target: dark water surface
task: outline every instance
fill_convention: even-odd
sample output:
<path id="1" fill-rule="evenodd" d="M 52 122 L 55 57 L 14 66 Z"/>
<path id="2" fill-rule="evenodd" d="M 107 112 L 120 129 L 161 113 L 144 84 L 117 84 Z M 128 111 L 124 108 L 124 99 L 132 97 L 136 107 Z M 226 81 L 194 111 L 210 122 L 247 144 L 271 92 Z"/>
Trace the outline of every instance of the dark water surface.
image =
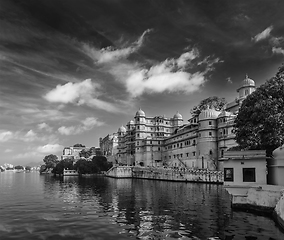
<path id="1" fill-rule="evenodd" d="M 100 176 L 89 178 L 68 177 L 63 179 L 42 175 L 37 172 L 21 173 L 6 172 L 0 174 L 0 239 L 40 239 L 44 240 L 71 239 L 97 240 L 104 239 L 178 239 L 182 240 L 189 239 L 284 239 L 284 235 L 270 218 L 242 212 L 235 212 L 231 210 L 229 196 L 221 185 L 198 184 L 144 180 L 118 179 L 113 179 Z"/>

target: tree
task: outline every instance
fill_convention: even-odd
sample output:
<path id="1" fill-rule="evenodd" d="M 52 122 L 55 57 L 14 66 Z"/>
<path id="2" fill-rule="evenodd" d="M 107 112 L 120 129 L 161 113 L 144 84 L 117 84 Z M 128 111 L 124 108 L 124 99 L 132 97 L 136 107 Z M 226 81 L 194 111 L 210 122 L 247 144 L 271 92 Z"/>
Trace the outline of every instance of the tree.
<path id="1" fill-rule="evenodd" d="M 283 96 L 284 88 L 284 66 L 282 66 L 274 77 L 268 80 L 245 99 L 242 104 L 238 114 L 235 120 L 235 126 L 236 140 L 242 149 L 256 149 L 266 150 L 267 156 L 271 156 L 273 151 L 284 143 L 284 100 Z"/>
<path id="2" fill-rule="evenodd" d="M 52 154 L 45 156 L 43 160 L 46 166 L 46 168 L 54 168 L 59 161 L 58 162 L 58 157 L 56 155 Z"/>
<path id="3" fill-rule="evenodd" d="M 68 158 L 64 159 L 58 162 L 52 171 L 52 173 L 57 174 L 63 175 L 61 174 L 63 174 L 63 170 L 66 169 L 73 170 L 74 168 L 73 163 L 73 159 L 69 159 Z"/>
<path id="4" fill-rule="evenodd" d="M 217 110 L 218 111 L 220 111 L 227 102 L 226 102 L 225 98 L 220 98 L 216 96 L 211 96 L 213 97 L 209 97 L 201 101 L 198 105 L 193 107 L 190 111 L 193 117 L 197 116 L 202 112 L 200 111 L 207 109 L 209 106 L 209 108 L 213 108 Z"/>
<path id="5" fill-rule="evenodd" d="M 76 144 L 72 147 L 85 147 L 85 145 L 80 144 Z"/>
<path id="6" fill-rule="evenodd" d="M 30 171 L 31 169 L 31 167 L 30 166 L 26 166 L 25 169 L 26 171 Z"/>
<path id="7" fill-rule="evenodd" d="M 79 153 L 80 157 L 89 158 L 92 154 L 92 153 L 91 149 L 86 150 L 88 149 L 84 149 Z"/>
<path id="8" fill-rule="evenodd" d="M 112 163 L 111 162 L 107 162 L 107 158 L 103 156 L 94 156 L 92 160 L 93 163 L 97 166 L 98 170 L 98 172 L 106 171 L 110 169 L 112 167 Z"/>
<path id="9" fill-rule="evenodd" d="M 98 168 L 97 167 L 93 162 L 94 161 L 90 161 L 83 159 L 78 160 L 75 164 L 74 167 L 74 169 L 75 169 L 81 174 L 87 174 L 96 173 L 98 172 Z"/>
<path id="10" fill-rule="evenodd" d="M 19 165 L 18 165 L 14 167 L 14 169 L 19 170 L 23 170 L 25 168 L 23 166 Z"/>

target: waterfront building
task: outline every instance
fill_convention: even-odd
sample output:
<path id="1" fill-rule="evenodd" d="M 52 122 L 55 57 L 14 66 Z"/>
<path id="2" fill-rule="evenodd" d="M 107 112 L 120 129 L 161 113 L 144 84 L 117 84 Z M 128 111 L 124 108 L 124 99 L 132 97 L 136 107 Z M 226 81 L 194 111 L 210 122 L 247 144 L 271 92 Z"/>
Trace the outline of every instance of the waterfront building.
<path id="1" fill-rule="evenodd" d="M 114 164 L 117 160 L 116 157 L 117 153 L 118 139 L 118 133 L 114 133 L 112 134 L 108 134 L 106 137 L 102 138 L 99 139 L 100 148 L 102 155 L 106 156 L 107 157 L 109 162 L 113 162 Z"/>
<path id="2" fill-rule="evenodd" d="M 118 129 L 117 138 L 117 152 L 115 153 L 116 162 L 122 165 L 136 165 L 162 167 L 191 168 L 215 170 L 223 170 L 222 162 L 218 161 L 223 157 L 225 151 L 232 147 L 237 145 L 234 139 L 235 135 L 233 131 L 234 124 L 234 120 L 244 99 L 255 90 L 255 84 L 253 80 L 246 76 L 241 85 L 237 90 L 238 95 L 234 101 L 227 103 L 221 111 L 208 108 L 204 110 L 197 116 L 193 116 L 187 123 L 183 123 L 182 115 L 178 112 L 171 118 L 163 116 L 146 116 L 145 112 L 141 109 L 137 110 L 134 120 L 129 121 L 126 125 L 126 127 L 122 126 Z"/>

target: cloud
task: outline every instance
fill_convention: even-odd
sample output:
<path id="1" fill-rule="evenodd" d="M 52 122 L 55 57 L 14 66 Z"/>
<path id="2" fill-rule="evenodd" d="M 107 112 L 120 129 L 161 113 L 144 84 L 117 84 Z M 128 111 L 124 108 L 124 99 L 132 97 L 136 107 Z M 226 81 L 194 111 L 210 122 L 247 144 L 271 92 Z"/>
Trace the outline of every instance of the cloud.
<path id="1" fill-rule="evenodd" d="M 206 81 L 205 74 L 208 72 L 214 70 L 213 65 L 221 61 L 218 58 L 214 59 L 210 59 L 210 57 L 207 57 L 203 60 L 198 62 L 194 62 L 199 56 L 199 52 L 195 49 L 191 50 L 191 51 L 181 54 L 179 58 L 175 59 L 168 59 L 160 63 L 155 65 L 148 69 L 139 69 L 132 71 L 128 78 L 126 78 L 125 83 L 127 91 L 134 97 L 141 95 L 146 92 L 147 93 L 161 93 L 166 91 L 169 92 L 180 92 L 191 93 L 197 91 Z M 196 65 L 200 67 L 205 66 L 205 70 L 193 73 L 189 73 L 187 69 Z"/>
<path id="2" fill-rule="evenodd" d="M 9 153 L 13 151 L 10 149 L 5 149 L 4 153 L 5 151 L 5 153 Z"/>
<path id="3" fill-rule="evenodd" d="M 23 141 L 28 142 L 32 142 L 38 139 L 37 135 L 36 134 L 33 130 L 30 130 L 24 135 L 23 140 Z"/>
<path id="4" fill-rule="evenodd" d="M 227 83 L 232 84 L 233 82 L 231 78 L 232 77 L 228 77 L 226 80 Z"/>
<path id="5" fill-rule="evenodd" d="M 49 154 L 56 153 L 62 151 L 64 147 L 62 145 L 56 144 L 45 144 L 47 145 L 39 146 L 37 149 L 38 152 L 41 153 Z"/>
<path id="6" fill-rule="evenodd" d="M 10 131 L 3 131 L 1 132 L 0 133 L 0 142 L 6 142 L 13 138 L 14 134 Z"/>
<path id="7" fill-rule="evenodd" d="M 83 120 L 82 120 L 80 125 L 76 126 L 70 126 L 68 127 L 64 126 L 60 126 L 62 127 L 58 128 L 58 132 L 62 135 L 74 135 L 82 133 L 86 131 L 90 130 L 96 126 L 100 126 L 104 125 L 104 123 L 97 120 L 99 119 L 91 117 L 90 117 Z"/>
<path id="8" fill-rule="evenodd" d="M 280 54 L 284 55 L 284 49 L 283 49 L 279 47 L 273 47 L 272 50 L 272 52 L 276 54 Z"/>
<path id="9" fill-rule="evenodd" d="M 143 32 L 143 34 L 139 37 L 137 41 L 133 43 L 128 47 L 119 49 L 116 49 L 112 47 L 102 48 L 104 49 L 99 50 L 85 43 L 82 46 L 82 48 L 83 52 L 93 59 L 96 62 L 101 64 L 119 60 L 120 59 L 126 58 L 131 54 L 137 51 L 142 45 L 146 34 L 152 31 L 151 29 L 147 29 L 147 30 Z"/>
<path id="10" fill-rule="evenodd" d="M 97 99 L 99 92 L 96 90 L 100 88 L 100 85 L 91 81 L 91 79 L 87 79 L 83 81 L 78 83 L 74 83 L 70 82 L 63 85 L 57 85 L 56 88 L 47 93 L 44 97 L 47 101 L 52 102 L 63 103 L 65 104 L 70 103 L 78 105 L 82 105 L 85 104 L 91 107 L 93 107 L 107 111 L 113 112 L 117 112 L 119 110 L 110 103 Z"/>
<path id="11" fill-rule="evenodd" d="M 266 39 L 270 37 L 270 33 L 273 29 L 273 26 L 271 26 L 265 29 L 265 30 L 258 34 L 254 37 L 253 36 L 253 41 L 258 42 L 262 40 Z"/>
<path id="12" fill-rule="evenodd" d="M 37 125 L 39 130 L 46 130 L 47 132 L 51 132 L 52 130 L 52 128 L 47 124 L 43 122 L 44 123 L 41 123 Z"/>

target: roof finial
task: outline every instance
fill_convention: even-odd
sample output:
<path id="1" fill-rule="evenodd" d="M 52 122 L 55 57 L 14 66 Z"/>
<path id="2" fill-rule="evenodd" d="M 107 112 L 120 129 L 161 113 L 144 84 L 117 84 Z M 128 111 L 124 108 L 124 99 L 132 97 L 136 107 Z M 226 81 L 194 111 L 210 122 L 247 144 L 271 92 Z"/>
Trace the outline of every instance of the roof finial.
<path id="1" fill-rule="evenodd" d="M 246 79 L 248 79 L 248 74 L 246 72 Z"/>

